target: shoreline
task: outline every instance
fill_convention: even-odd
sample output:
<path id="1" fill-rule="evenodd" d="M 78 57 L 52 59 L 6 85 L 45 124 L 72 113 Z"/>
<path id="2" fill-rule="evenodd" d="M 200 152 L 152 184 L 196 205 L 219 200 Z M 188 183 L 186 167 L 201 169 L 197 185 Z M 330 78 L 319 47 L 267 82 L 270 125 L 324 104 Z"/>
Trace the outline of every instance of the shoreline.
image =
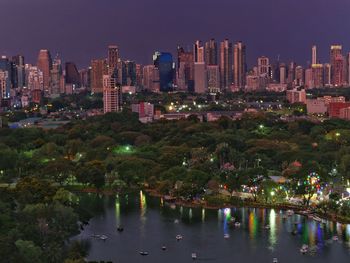
<path id="1" fill-rule="evenodd" d="M 309 208 L 301 206 L 290 204 L 273 204 L 257 203 L 251 202 L 247 204 L 240 205 L 236 204 L 223 203 L 219 205 L 209 205 L 204 201 L 192 201 L 188 202 L 171 196 L 171 200 L 167 203 L 172 203 L 176 205 L 185 207 L 190 208 L 201 208 L 213 210 L 221 209 L 226 208 L 249 208 L 272 209 L 277 209 L 286 211 L 291 210 L 296 214 L 308 217 L 316 216 L 322 219 L 336 223 L 345 224 L 350 224 L 350 218 L 342 218 L 341 216 L 333 214 L 324 214 Z M 77 189 L 73 189 L 74 192 L 87 193 L 91 193 L 107 195 L 134 193 L 140 190 L 144 190 L 150 196 L 159 198 L 166 199 L 167 196 L 160 193 L 154 190 L 150 189 L 132 189 L 131 191 L 119 192 L 114 190 L 108 189 L 104 189 L 100 190 L 92 187 Z"/>

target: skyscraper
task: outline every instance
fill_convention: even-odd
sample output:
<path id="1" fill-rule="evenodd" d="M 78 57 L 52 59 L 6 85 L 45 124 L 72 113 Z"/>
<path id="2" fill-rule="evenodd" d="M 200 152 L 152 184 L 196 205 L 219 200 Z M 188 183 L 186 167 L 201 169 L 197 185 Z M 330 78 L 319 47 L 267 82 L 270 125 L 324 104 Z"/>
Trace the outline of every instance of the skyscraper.
<path id="1" fill-rule="evenodd" d="M 177 75 L 178 83 L 178 88 L 181 90 L 187 91 L 194 92 L 194 53 L 190 51 L 190 52 L 185 51 L 183 47 L 178 47 L 178 70 Z"/>
<path id="2" fill-rule="evenodd" d="M 20 55 L 17 55 L 12 57 L 12 61 L 16 67 L 17 75 L 17 87 L 21 89 L 22 88 L 24 87 L 25 83 L 25 66 L 24 57 Z"/>
<path id="3" fill-rule="evenodd" d="M 44 50 L 40 50 L 39 53 L 38 57 L 37 64 L 38 69 L 42 72 L 43 76 L 43 83 L 44 93 L 47 94 L 49 93 L 50 85 L 50 72 L 52 68 L 52 60 L 51 56 L 50 51 L 42 49 Z"/>
<path id="4" fill-rule="evenodd" d="M 204 48 L 201 43 L 201 41 L 197 40 L 194 45 L 193 51 L 194 55 L 194 62 L 203 63 L 205 63 L 204 58 Z"/>
<path id="5" fill-rule="evenodd" d="M 103 77 L 106 72 L 106 65 L 105 60 L 101 59 L 96 59 L 91 61 L 91 91 L 94 93 L 102 93 L 103 91 Z"/>
<path id="6" fill-rule="evenodd" d="M 312 67 L 312 80 L 313 88 L 320 88 L 324 86 L 324 73 L 323 64 L 313 64 Z"/>
<path id="7" fill-rule="evenodd" d="M 242 90 L 245 86 L 247 68 L 246 61 L 246 49 L 245 45 L 241 42 L 239 42 L 234 45 L 234 82 L 236 87 Z"/>
<path id="8" fill-rule="evenodd" d="M 5 98 L 9 98 L 10 96 L 11 85 L 11 81 L 12 77 L 11 78 L 12 69 L 11 64 L 9 60 L 6 56 L 2 56 L 0 59 L 0 71 L 5 72 L 1 75 L 3 75 L 2 79 L 3 79 L 2 81 L 6 80 L 4 86 L 3 84 L 2 96 L 3 100 Z"/>
<path id="9" fill-rule="evenodd" d="M 174 74 L 175 66 L 173 62 L 173 58 L 171 53 L 163 52 L 155 52 L 154 56 L 153 54 L 153 59 L 155 67 L 158 68 L 159 72 L 160 90 L 164 92 L 168 92 L 173 90 L 173 86 Z"/>
<path id="10" fill-rule="evenodd" d="M 207 82 L 206 67 L 204 62 L 195 62 L 194 65 L 194 89 L 195 93 L 205 93 L 207 90 Z"/>
<path id="11" fill-rule="evenodd" d="M 8 98 L 8 94 L 7 85 L 9 77 L 8 75 L 8 71 L 6 71 L 0 70 L 0 99 L 3 99 Z M 0 104 L 1 106 L 1 102 L 0 100 Z"/>
<path id="12" fill-rule="evenodd" d="M 331 69 L 331 65 L 329 63 L 325 63 L 327 64 L 324 64 L 324 82 L 325 86 L 329 86 L 328 87 L 332 85 L 331 80 L 331 73 L 332 75 Z"/>
<path id="13" fill-rule="evenodd" d="M 265 75 L 269 77 L 270 66 L 269 59 L 268 57 L 263 56 L 258 58 L 258 75 L 261 76 L 265 76 Z"/>
<path id="14" fill-rule="evenodd" d="M 339 70 L 340 56 L 342 56 L 342 46 L 340 45 L 333 45 L 331 46 L 330 55 L 331 73 L 331 81 L 332 85 L 338 85 L 340 74 Z M 336 68 L 336 60 L 338 60 L 337 62 L 338 64 Z M 336 82 L 336 77 L 338 78 Z M 337 73 L 336 71 L 337 69 Z M 339 76 L 336 76 L 337 75 Z"/>
<path id="15" fill-rule="evenodd" d="M 316 45 L 313 45 L 312 48 L 312 65 L 316 64 L 318 63 L 317 58 L 317 49 Z"/>
<path id="16" fill-rule="evenodd" d="M 50 89 L 51 89 L 50 93 L 52 97 L 60 96 L 58 95 L 60 94 L 62 89 L 61 85 L 62 69 L 61 60 L 60 60 L 57 55 L 56 57 L 53 61 L 53 64 L 51 72 L 50 85 Z"/>
<path id="17" fill-rule="evenodd" d="M 214 94 L 220 92 L 220 70 L 218 65 L 208 65 L 207 68 L 208 89 L 209 92 Z"/>
<path id="18" fill-rule="evenodd" d="M 205 45 L 205 61 L 206 65 L 218 65 L 217 52 L 217 44 L 215 40 L 216 39 L 210 39 L 210 41 L 206 42 Z"/>
<path id="19" fill-rule="evenodd" d="M 224 41 L 220 43 L 220 73 L 221 89 L 228 90 L 230 87 L 233 81 L 233 66 L 233 54 L 232 43 L 230 43 L 228 39 L 225 39 Z"/>
<path id="20" fill-rule="evenodd" d="M 110 45 L 109 47 L 108 45 L 108 60 L 107 58 L 108 68 L 109 74 L 113 74 L 115 77 L 118 76 L 118 71 L 117 73 L 118 67 L 118 62 L 120 58 L 119 54 L 119 50 L 118 46 L 114 45 Z M 119 81 L 120 83 L 120 80 Z"/>
<path id="21" fill-rule="evenodd" d="M 66 62 L 65 65 L 65 80 L 66 84 L 70 84 L 74 85 L 75 88 L 80 88 L 81 84 L 81 81 L 79 72 L 74 62 Z"/>
<path id="22" fill-rule="evenodd" d="M 343 55 L 339 54 L 337 55 L 336 55 L 335 59 L 333 62 L 334 64 L 332 68 L 333 85 L 336 86 L 342 86 L 344 83 L 344 59 Z"/>
<path id="23" fill-rule="evenodd" d="M 104 113 L 113 112 L 120 112 L 122 109 L 122 89 L 120 85 L 116 83 L 116 78 L 111 76 L 112 75 L 104 75 L 103 78 L 103 97 Z"/>

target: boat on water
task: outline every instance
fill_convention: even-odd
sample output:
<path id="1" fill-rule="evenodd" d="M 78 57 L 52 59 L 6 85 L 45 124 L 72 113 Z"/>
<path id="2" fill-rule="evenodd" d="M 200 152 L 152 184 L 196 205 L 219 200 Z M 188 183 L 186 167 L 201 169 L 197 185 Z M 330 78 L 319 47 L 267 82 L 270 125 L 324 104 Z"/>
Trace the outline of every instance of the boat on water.
<path id="1" fill-rule="evenodd" d="M 332 239 L 334 241 L 338 241 L 339 240 L 338 236 L 333 236 Z"/>
<path id="2" fill-rule="evenodd" d="M 181 235 L 177 235 L 176 238 L 177 241 L 179 241 L 184 237 Z"/>
<path id="3" fill-rule="evenodd" d="M 150 254 L 146 251 L 139 251 L 139 254 L 143 256 L 146 256 Z"/>
<path id="4" fill-rule="evenodd" d="M 177 220 L 176 218 L 174 221 L 175 224 L 178 224 L 179 222 L 178 218 Z"/>
<path id="5" fill-rule="evenodd" d="M 108 239 L 109 238 L 105 235 L 101 235 L 100 238 L 100 239 L 104 241 Z"/>
<path id="6" fill-rule="evenodd" d="M 278 263 L 278 259 L 277 258 L 273 258 L 273 262 L 272 260 L 273 263 Z"/>
<path id="7" fill-rule="evenodd" d="M 197 254 L 196 253 L 192 253 L 191 256 L 193 260 L 197 259 Z"/>
<path id="8" fill-rule="evenodd" d="M 101 236 L 102 235 L 94 234 L 90 236 L 93 238 L 98 238 L 98 240 Z"/>
<path id="9" fill-rule="evenodd" d="M 226 239 L 230 238 L 230 235 L 228 234 L 224 234 L 224 238 Z"/>
<path id="10" fill-rule="evenodd" d="M 300 251 L 302 254 L 306 254 L 307 253 L 309 248 L 308 245 L 305 244 L 304 243 L 300 249 Z"/>
<path id="11" fill-rule="evenodd" d="M 124 229 L 122 226 L 118 226 L 117 229 L 120 233 L 121 232 L 125 230 Z"/>
<path id="12" fill-rule="evenodd" d="M 240 227 L 241 225 L 241 223 L 240 222 L 236 222 L 235 225 L 235 227 Z"/>
<path id="13" fill-rule="evenodd" d="M 161 248 L 163 251 L 167 249 L 167 247 L 163 245 Z"/>

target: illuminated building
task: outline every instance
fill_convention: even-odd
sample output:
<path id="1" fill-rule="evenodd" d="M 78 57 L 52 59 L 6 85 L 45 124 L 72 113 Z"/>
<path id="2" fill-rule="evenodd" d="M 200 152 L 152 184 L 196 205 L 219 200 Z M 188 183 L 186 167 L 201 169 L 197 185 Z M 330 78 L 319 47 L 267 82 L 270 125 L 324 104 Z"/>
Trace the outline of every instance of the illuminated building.
<path id="1" fill-rule="evenodd" d="M 313 64 L 312 67 L 312 87 L 315 88 L 319 88 L 324 86 L 324 80 L 323 75 L 324 73 L 323 64 Z"/>
<path id="2" fill-rule="evenodd" d="M 208 91 L 211 93 L 216 93 L 220 92 L 220 70 L 218 65 L 208 65 L 207 68 L 207 75 L 208 87 Z"/>
<path id="3" fill-rule="evenodd" d="M 332 71 L 331 70 L 331 64 L 327 63 L 325 64 L 324 65 L 324 85 L 326 86 L 330 86 L 332 85 L 331 78 Z"/>
<path id="4" fill-rule="evenodd" d="M 61 93 L 61 89 L 60 85 L 61 83 L 62 71 L 61 60 L 57 57 L 56 57 L 53 62 L 52 69 L 50 75 L 50 93 L 51 97 L 55 97 L 59 95 Z"/>
<path id="5" fill-rule="evenodd" d="M 344 66 L 339 64 L 343 63 L 339 60 L 342 60 L 342 46 L 340 45 L 333 45 L 331 46 L 330 55 L 331 73 L 331 81 L 332 85 L 339 85 L 340 77 L 343 77 L 340 75 L 339 66 Z"/>
<path id="6" fill-rule="evenodd" d="M 344 83 L 344 59 L 342 55 L 337 55 L 333 63 L 334 63 L 332 70 L 333 84 L 335 86 L 342 86 Z"/>
<path id="7" fill-rule="evenodd" d="M 313 45 L 312 48 L 312 65 L 317 64 L 318 64 L 317 57 L 317 49 L 316 45 Z"/>
<path id="8" fill-rule="evenodd" d="M 185 91 L 194 92 L 194 53 L 192 52 L 186 52 L 182 47 L 178 47 L 178 63 L 177 68 L 178 66 L 177 75 L 177 81 L 178 89 L 181 90 Z"/>
<path id="9" fill-rule="evenodd" d="M 233 50 L 232 43 L 230 43 L 228 39 L 225 39 L 224 41 L 220 43 L 220 73 L 221 89 L 223 90 L 229 90 L 233 81 Z"/>
<path id="10" fill-rule="evenodd" d="M 247 68 L 246 61 L 246 46 L 241 42 L 239 42 L 234 45 L 234 63 L 233 67 L 234 71 L 234 82 L 235 86 L 239 89 L 243 89 L 245 86 Z"/>
<path id="11" fill-rule="evenodd" d="M 118 76 L 118 68 L 119 54 L 119 50 L 118 46 L 114 45 L 110 45 L 109 47 L 108 45 L 108 56 L 107 60 L 108 68 L 108 74 L 113 76 L 116 77 Z M 119 80 L 118 80 L 119 82 L 121 81 Z"/>
<path id="12" fill-rule="evenodd" d="M 173 90 L 173 81 L 174 77 L 175 67 L 171 53 L 163 52 L 155 52 L 154 56 L 153 54 L 153 59 L 155 67 L 159 70 L 159 75 L 160 91 L 164 92 L 168 92 Z"/>
<path id="13" fill-rule="evenodd" d="M 43 75 L 43 86 L 45 94 L 46 96 L 50 91 L 49 92 L 50 86 L 50 73 L 52 69 L 52 60 L 50 52 L 47 50 L 40 50 L 39 53 L 37 61 L 37 64 L 38 70 L 39 68 Z"/>
<path id="14" fill-rule="evenodd" d="M 9 72 L 0 70 L 0 99 L 8 98 L 9 96 L 9 94 L 7 88 L 8 79 L 9 79 L 8 73 Z"/>
<path id="15" fill-rule="evenodd" d="M 105 60 L 101 59 L 96 59 L 91 61 L 91 91 L 94 93 L 102 93 L 103 91 L 103 77 L 106 71 L 106 65 Z"/>
<path id="16" fill-rule="evenodd" d="M 270 77 L 269 75 L 270 71 L 270 67 L 269 58 L 264 56 L 258 58 L 258 76 L 265 75 L 269 77 Z"/>
<path id="17" fill-rule="evenodd" d="M 306 93 L 304 89 L 299 91 L 300 90 L 293 89 L 295 90 L 287 90 L 286 96 L 289 103 L 293 104 L 294 103 L 301 103 L 305 104 L 306 102 Z"/>
<path id="18" fill-rule="evenodd" d="M 103 99 L 104 113 L 113 112 L 120 112 L 122 109 L 122 90 L 121 86 L 116 83 L 116 78 L 113 77 L 109 75 L 104 75 L 103 78 Z"/>
<path id="19" fill-rule="evenodd" d="M 194 89 L 195 93 L 206 93 L 207 91 L 207 79 L 206 66 L 204 62 L 195 62 L 194 65 L 194 85 L 195 85 Z"/>
<path id="20" fill-rule="evenodd" d="M 217 50 L 217 44 L 215 40 L 216 39 L 210 39 L 210 41 L 205 43 L 205 61 L 206 65 L 210 66 L 213 65 L 218 65 Z"/>
<path id="21" fill-rule="evenodd" d="M 194 57 L 194 62 L 201 63 L 205 63 L 204 56 L 204 48 L 201 44 L 201 41 L 197 40 L 194 45 L 193 51 Z"/>

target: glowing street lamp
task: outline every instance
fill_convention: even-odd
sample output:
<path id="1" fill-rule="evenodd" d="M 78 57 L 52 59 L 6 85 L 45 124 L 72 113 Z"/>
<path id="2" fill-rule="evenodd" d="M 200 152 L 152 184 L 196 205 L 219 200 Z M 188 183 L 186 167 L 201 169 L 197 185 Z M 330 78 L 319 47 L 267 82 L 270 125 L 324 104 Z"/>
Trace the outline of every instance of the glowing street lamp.
<path id="1" fill-rule="evenodd" d="M 273 191 L 272 190 L 270 194 L 272 195 L 270 196 L 275 196 L 275 192 Z"/>

